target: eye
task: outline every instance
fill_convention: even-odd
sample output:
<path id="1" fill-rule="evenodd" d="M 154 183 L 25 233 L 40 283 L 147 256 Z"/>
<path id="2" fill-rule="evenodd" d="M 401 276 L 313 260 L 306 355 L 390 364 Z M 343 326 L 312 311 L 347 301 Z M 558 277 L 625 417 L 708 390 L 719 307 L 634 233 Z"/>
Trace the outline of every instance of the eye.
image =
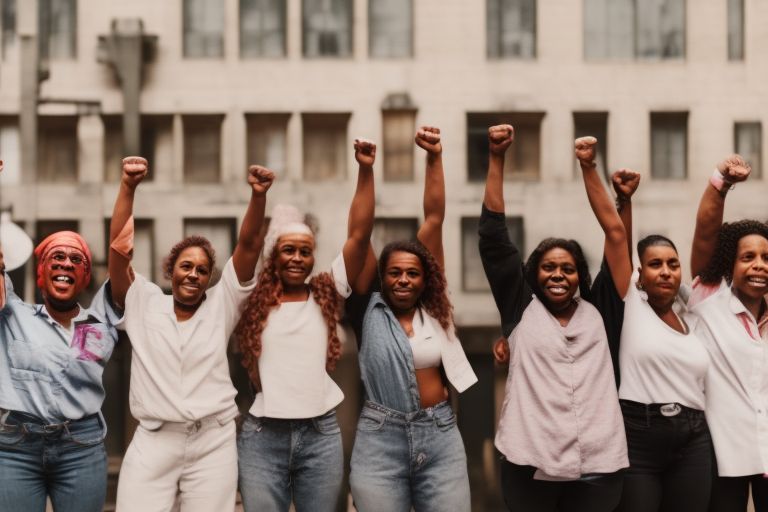
<path id="1" fill-rule="evenodd" d="M 565 265 L 562 267 L 562 271 L 567 274 L 572 274 L 576 273 L 576 268 L 569 265 Z"/>
<path id="2" fill-rule="evenodd" d="M 78 255 L 71 255 L 69 258 L 72 264 L 76 265 L 80 265 L 83 264 L 83 260 L 84 261 L 82 257 Z"/>
<path id="3" fill-rule="evenodd" d="M 197 269 L 198 273 L 204 275 L 208 275 L 209 273 L 209 269 L 206 267 L 198 267 Z"/>
<path id="4" fill-rule="evenodd" d="M 66 260 L 66 256 L 65 254 L 60 252 L 57 252 L 52 254 L 51 258 L 56 261 L 64 261 Z"/>
<path id="5" fill-rule="evenodd" d="M 669 262 L 669 267 L 673 269 L 677 269 L 681 266 L 679 261 L 677 260 L 673 260 Z"/>
<path id="6" fill-rule="evenodd" d="M 421 274 L 417 271 L 409 271 L 408 270 L 407 275 L 412 278 L 416 278 L 420 276 Z"/>
<path id="7" fill-rule="evenodd" d="M 303 248 L 301 251 L 301 255 L 304 257 L 310 257 L 312 254 L 312 250 L 308 248 Z"/>
<path id="8" fill-rule="evenodd" d="M 547 272 L 554 270 L 554 265 L 550 263 L 544 263 L 546 264 L 542 264 L 541 267 L 544 271 L 549 271 Z"/>

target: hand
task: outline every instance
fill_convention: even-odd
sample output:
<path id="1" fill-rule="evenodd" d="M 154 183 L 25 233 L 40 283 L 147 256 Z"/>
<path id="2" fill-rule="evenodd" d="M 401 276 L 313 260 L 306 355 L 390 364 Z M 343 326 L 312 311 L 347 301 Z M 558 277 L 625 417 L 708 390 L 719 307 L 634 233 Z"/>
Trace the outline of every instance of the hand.
<path id="1" fill-rule="evenodd" d="M 509 345 L 507 339 L 503 337 L 499 337 L 494 343 L 493 349 L 493 353 L 494 359 L 496 363 L 501 365 L 505 365 L 509 363 L 510 357 Z"/>
<path id="2" fill-rule="evenodd" d="M 248 169 L 248 176 L 247 180 L 252 189 L 253 192 L 258 195 L 265 195 L 268 190 L 274 181 L 275 177 L 275 173 L 265 167 L 258 165 L 251 165 Z"/>
<path id="3" fill-rule="evenodd" d="M 597 139 L 594 137 L 588 136 L 576 139 L 574 143 L 575 154 L 581 165 L 587 167 L 594 167 L 595 163 Z"/>
<path id="4" fill-rule="evenodd" d="M 637 172 L 630 169 L 623 168 L 614 172 L 611 176 L 611 182 L 617 197 L 624 199 L 630 199 L 637 189 L 639 185 L 641 177 L 640 173 Z"/>
<path id="5" fill-rule="evenodd" d="M 360 166 L 368 167 L 372 167 L 375 161 L 376 153 L 376 144 L 372 141 L 365 139 L 355 139 L 354 143 L 355 157 L 356 160 Z"/>
<path id="6" fill-rule="evenodd" d="M 751 172 L 751 168 L 741 156 L 736 154 L 733 154 L 728 157 L 719 163 L 718 163 L 717 168 L 723 176 L 724 181 L 731 184 L 746 181 Z"/>
<path id="7" fill-rule="evenodd" d="M 440 133 L 440 128 L 429 126 L 422 126 L 417 132 L 414 139 L 416 144 L 427 152 L 429 156 L 436 156 L 442 154 L 442 149 Z"/>
<path id="8" fill-rule="evenodd" d="M 491 126 L 488 130 L 489 144 L 489 148 L 491 153 L 498 156 L 503 156 L 514 139 L 514 128 L 508 124 Z"/>
<path id="9" fill-rule="evenodd" d="M 146 176 L 148 172 L 148 161 L 142 157 L 134 156 L 124 157 L 122 161 L 122 182 L 132 189 L 136 188 Z"/>

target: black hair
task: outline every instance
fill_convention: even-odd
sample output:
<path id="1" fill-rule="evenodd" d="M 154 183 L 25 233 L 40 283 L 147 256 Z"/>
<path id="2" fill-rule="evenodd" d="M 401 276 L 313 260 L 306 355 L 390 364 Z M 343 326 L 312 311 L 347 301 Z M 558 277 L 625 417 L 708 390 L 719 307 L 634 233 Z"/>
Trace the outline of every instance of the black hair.
<path id="1" fill-rule="evenodd" d="M 670 247 L 678 253 L 677 249 L 674 243 L 668 238 L 662 235 L 652 234 L 643 238 L 637 242 L 637 253 L 641 261 L 646 250 L 651 247 L 658 246 L 663 246 Z"/>
<path id="2" fill-rule="evenodd" d="M 527 281 L 532 290 L 535 294 L 544 304 L 548 303 L 541 288 L 538 283 L 538 270 L 541 260 L 545 253 L 555 248 L 560 248 L 570 253 L 575 262 L 579 281 L 579 290 L 581 298 L 587 301 L 591 301 L 591 277 L 588 265 L 582 249 L 579 243 L 574 240 L 559 238 L 546 238 L 540 242 L 538 246 L 533 250 L 524 266 L 524 274 Z"/>
<path id="3" fill-rule="evenodd" d="M 699 275 L 702 282 L 708 284 L 718 284 L 724 277 L 730 286 L 733 279 L 733 270 L 738 249 L 738 244 L 741 239 L 750 235 L 758 235 L 768 239 L 768 224 L 754 220 L 741 220 L 731 223 L 723 223 L 719 231 L 714 253 L 704 270 Z"/>

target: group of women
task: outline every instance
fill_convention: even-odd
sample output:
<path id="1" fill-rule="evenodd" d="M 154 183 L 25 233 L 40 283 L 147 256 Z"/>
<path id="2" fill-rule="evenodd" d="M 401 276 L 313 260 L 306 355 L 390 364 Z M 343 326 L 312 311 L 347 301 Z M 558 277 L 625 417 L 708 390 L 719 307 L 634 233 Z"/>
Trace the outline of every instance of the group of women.
<path id="1" fill-rule="evenodd" d="M 375 203 L 373 169 L 377 146 L 368 140 L 354 141 L 359 178 L 349 211 L 347 239 L 327 271 L 314 273 L 315 234 L 298 208 L 277 204 L 264 235 L 266 196 L 276 176 L 268 169 L 252 165 L 247 176 L 251 194 L 235 250 L 212 287 L 217 262 L 209 240 L 189 236 L 174 246 L 163 264 L 171 295 L 132 269 L 134 195 L 149 166 L 142 157 L 126 157 L 110 227 L 109 278 L 86 309 L 76 299 L 89 283 L 92 257 L 85 241 L 73 231 L 53 234 L 36 247 L 37 281 L 44 303 L 30 306 L 15 295 L 8 274 L 0 274 L 0 509 L 39 512 L 49 496 L 56 512 L 102 510 L 106 489 L 102 371 L 116 343 L 118 328 L 126 331 L 132 347 L 130 409 L 139 424 L 122 464 L 117 495 L 117 511 L 233 511 L 238 486 L 247 511 L 335 511 L 344 476 L 341 436 L 334 410 L 345 396 L 330 377 L 342 350 L 338 327 L 345 310 L 356 331 L 364 399 L 352 453 L 350 483 L 354 504 L 361 512 L 467 512 L 471 507 L 465 451 L 448 398 L 450 386 L 460 393 L 478 381 L 456 336 L 447 288 L 442 238 L 445 192 L 439 129 L 426 126 L 418 130 L 414 142 L 425 151 L 424 220 L 415 240 L 388 243 L 377 259 L 371 245 Z M 725 194 L 749 175 L 749 167 L 737 155 L 722 162 L 708 184 L 698 211 L 692 258 L 693 288 L 681 287 L 681 265 L 674 243 L 662 235 L 651 235 L 638 242 L 639 267 L 633 270 L 631 197 L 639 185 L 639 174 L 625 169 L 612 174 L 615 207 L 595 168 L 595 138 L 579 138 L 575 144 L 590 205 L 605 234 L 603 265 L 593 284 L 581 245 L 570 239 L 546 238 L 525 262 L 507 234 L 503 188 L 504 157 L 514 138 L 511 125 L 489 128 L 489 166 L 479 228 L 479 250 L 506 337 L 493 346 L 494 357 L 510 366 L 495 445 L 501 454 L 501 488 L 510 511 L 745 511 L 750 487 L 757 512 L 768 512 L 768 315 L 764 296 L 768 293 L 768 225 L 754 220 L 722 224 Z M 229 376 L 225 347 L 235 334 L 256 398 L 236 429 L 235 391 Z"/>

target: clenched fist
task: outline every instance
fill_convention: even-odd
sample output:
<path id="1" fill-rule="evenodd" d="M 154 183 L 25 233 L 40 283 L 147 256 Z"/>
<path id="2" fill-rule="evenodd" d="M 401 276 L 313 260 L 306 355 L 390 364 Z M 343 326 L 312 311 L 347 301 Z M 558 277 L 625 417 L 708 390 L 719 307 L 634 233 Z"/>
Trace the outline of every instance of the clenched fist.
<path id="1" fill-rule="evenodd" d="M 746 181 L 752 171 L 750 166 L 740 155 L 734 154 L 728 157 L 719 163 L 718 163 L 717 168 L 722 175 L 725 182 L 731 184 Z"/>
<path id="2" fill-rule="evenodd" d="M 491 126 L 488 130 L 489 144 L 489 149 L 492 154 L 499 156 L 503 156 L 506 151 L 511 144 L 514 138 L 514 128 L 508 124 Z"/>
<path id="3" fill-rule="evenodd" d="M 251 165 L 248 169 L 248 176 L 247 180 L 254 193 L 258 195 L 264 195 L 271 186 L 275 178 L 275 173 L 265 167 L 258 165 Z"/>
<path id="4" fill-rule="evenodd" d="M 611 182 L 617 197 L 624 199 L 630 199 L 639 186 L 641 175 L 637 172 L 630 169 L 623 168 L 614 172 L 611 176 Z"/>
<path id="5" fill-rule="evenodd" d="M 595 165 L 597 138 L 590 136 L 577 138 L 574 143 L 575 155 L 583 167 L 594 167 Z"/>
<path id="6" fill-rule="evenodd" d="M 414 139 L 416 144 L 427 152 L 431 156 L 436 156 L 441 154 L 442 150 L 440 131 L 439 128 L 431 126 L 422 126 L 417 132 Z"/>
<path id="7" fill-rule="evenodd" d="M 366 139 L 355 139 L 353 147 L 355 151 L 355 158 L 359 165 L 365 167 L 372 167 L 375 161 L 377 147 L 374 142 Z"/>
<path id="8" fill-rule="evenodd" d="M 122 161 L 122 175 L 121 179 L 123 183 L 132 189 L 136 188 L 146 176 L 148 172 L 148 161 L 142 157 L 136 156 L 124 157 Z"/>

